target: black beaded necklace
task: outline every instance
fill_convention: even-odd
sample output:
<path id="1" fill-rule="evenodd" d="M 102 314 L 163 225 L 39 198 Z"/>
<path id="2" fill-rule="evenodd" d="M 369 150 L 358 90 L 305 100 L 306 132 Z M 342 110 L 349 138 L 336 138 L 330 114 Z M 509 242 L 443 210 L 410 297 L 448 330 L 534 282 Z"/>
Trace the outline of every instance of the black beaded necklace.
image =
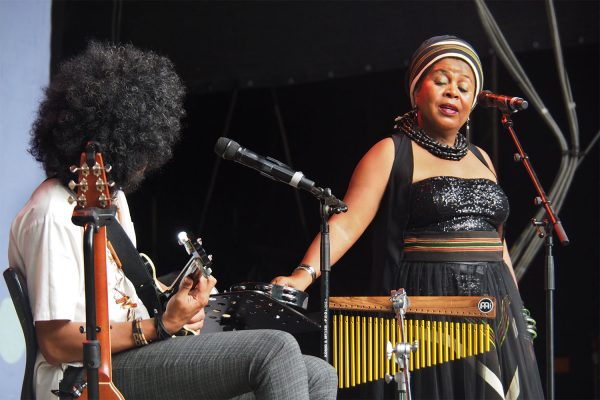
<path id="1" fill-rule="evenodd" d="M 420 146 L 439 158 L 457 161 L 463 158 L 468 153 L 468 143 L 465 136 L 462 133 L 458 132 L 453 146 L 440 143 L 428 135 L 423 129 L 418 126 L 417 119 L 417 110 L 412 110 L 395 119 L 395 123 L 394 129 L 406 135 Z"/>

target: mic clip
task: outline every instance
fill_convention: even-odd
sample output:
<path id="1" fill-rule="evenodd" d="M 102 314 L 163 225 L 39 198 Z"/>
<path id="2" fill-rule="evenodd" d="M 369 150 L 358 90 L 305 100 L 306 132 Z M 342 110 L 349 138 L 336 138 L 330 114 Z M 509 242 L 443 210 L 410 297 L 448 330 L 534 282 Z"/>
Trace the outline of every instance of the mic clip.
<path id="1" fill-rule="evenodd" d="M 348 207 L 343 201 L 335 197 L 332 193 L 330 188 L 324 188 L 314 187 L 313 193 L 321 202 L 326 211 L 326 214 L 330 216 L 334 214 L 339 214 L 347 211 Z"/>

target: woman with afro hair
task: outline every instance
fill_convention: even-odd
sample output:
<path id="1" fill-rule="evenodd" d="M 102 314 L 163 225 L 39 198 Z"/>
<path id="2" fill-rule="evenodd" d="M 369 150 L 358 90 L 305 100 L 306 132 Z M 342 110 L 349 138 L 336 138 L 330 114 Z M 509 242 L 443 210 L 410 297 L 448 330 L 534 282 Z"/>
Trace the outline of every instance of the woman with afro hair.
<path id="1" fill-rule="evenodd" d="M 70 193 L 66 186 L 68 181 L 75 178 L 68 167 L 79 162 L 80 154 L 88 140 L 100 143 L 104 161 L 113 167 L 110 176 L 117 186 L 115 201 L 119 223 L 134 244 L 135 235 L 125 195 L 134 190 L 148 173 L 159 168 L 172 157 L 174 146 L 180 138 L 180 120 L 185 114 L 183 106 L 184 88 L 170 60 L 152 52 L 139 50 L 130 45 L 116 45 L 91 42 L 83 53 L 62 64 L 47 90 L 32 130 L 30 153 L 42 164 L 47 176 L 15 219 L 10 229 L 9 262 L 25 275 L 39 347 L 35 368 L 35 390 L 37 399 L 55 399 L 50 390 L 57 389 L 67 368 L 82 366 L 84 334 L 78 329 L 85 324 L 85 304 L 83 262 L 83 229 L 70 222 L 74 206 L 67 201 Z M 200 331 L 209 294 L 216 282 L 213 277 L 203 278 L 194 288 L 190 278 L 184 279 L 179 290 L 169 301 L 163 315 L 151 316 L 131 283 L 118 266 L 111 253 L 107 251 L 107 279 L 113 360 L 113 381 L 126 399 L 222 399 L 226 398 L 291 399 L 335 399 L 337 380 L 333 368 L 320 359 L 302 355 L 294 338 L 285 332 L 265 330 L 210 333 L 160 340 L 185 326 L 191 330 Z M 143 340 L 134 340 L 134 330 L 141 330 Z"/>

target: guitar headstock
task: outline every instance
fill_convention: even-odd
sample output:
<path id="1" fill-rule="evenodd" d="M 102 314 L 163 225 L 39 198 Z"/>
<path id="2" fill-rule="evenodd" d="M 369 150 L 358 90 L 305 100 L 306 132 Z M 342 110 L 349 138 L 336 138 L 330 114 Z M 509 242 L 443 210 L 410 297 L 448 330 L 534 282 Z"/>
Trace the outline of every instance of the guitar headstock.
<path id="1" fill-rule="evenodd" d="M 110 165 L 104 165 L 101 152 L 99 150 L 99 145 L 94 142 L 88 142 L 80 158 L 80 166 L 71 166 L 69 170 L 73 173 L 78 173 L 78 182 L 71 180 L 67 186 L 77 195 L 69 197 L 69 202 L 76 202 L 76 209 L 93 208 L 109 208 L 112 204 L 110 189 L 114 186 L 114 182 L 107 180 L 107 174 L 111 169 Z"/>
<path id="2" fill-rule="evenodd" d="M 202 246 L 202 241 L 199 237 L 195 240 L 191 240 L 186 232 L 180 232 L 178 235 L 178 241 L 180 245 L 184 246 L 187 252 L 192 258 L 196 267 L 200 270 L 205 277 L 209 277 L 212 273 L 212 256 L 207 254 L 205 250 Z"/>

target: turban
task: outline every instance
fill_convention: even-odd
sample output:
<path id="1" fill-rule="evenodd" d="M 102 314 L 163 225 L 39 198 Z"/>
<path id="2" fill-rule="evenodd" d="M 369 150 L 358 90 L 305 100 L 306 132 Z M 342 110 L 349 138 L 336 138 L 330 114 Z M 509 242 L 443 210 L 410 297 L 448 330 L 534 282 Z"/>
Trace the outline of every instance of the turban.
<path id="1" fill-rule="evenodd" d="M 415 106 L 414 92 L 416 86 L 423 74 L 428 68 L 441 59 L 450 57 L 460 59 L 466 62 L 472 70 L 475 78 L 475 89 L 472 107 L 476 104 L 477 95 L 481 92 L 483 84 L 483 73 L 481 63 L 477 54 L 471 45 L 465 41 L 454 36 L 445 35 L 443 36 L 435 36 L 423 42 L 413 55 L 411 61 L 407 74 L 408 93 L 413 107 Z"/>

